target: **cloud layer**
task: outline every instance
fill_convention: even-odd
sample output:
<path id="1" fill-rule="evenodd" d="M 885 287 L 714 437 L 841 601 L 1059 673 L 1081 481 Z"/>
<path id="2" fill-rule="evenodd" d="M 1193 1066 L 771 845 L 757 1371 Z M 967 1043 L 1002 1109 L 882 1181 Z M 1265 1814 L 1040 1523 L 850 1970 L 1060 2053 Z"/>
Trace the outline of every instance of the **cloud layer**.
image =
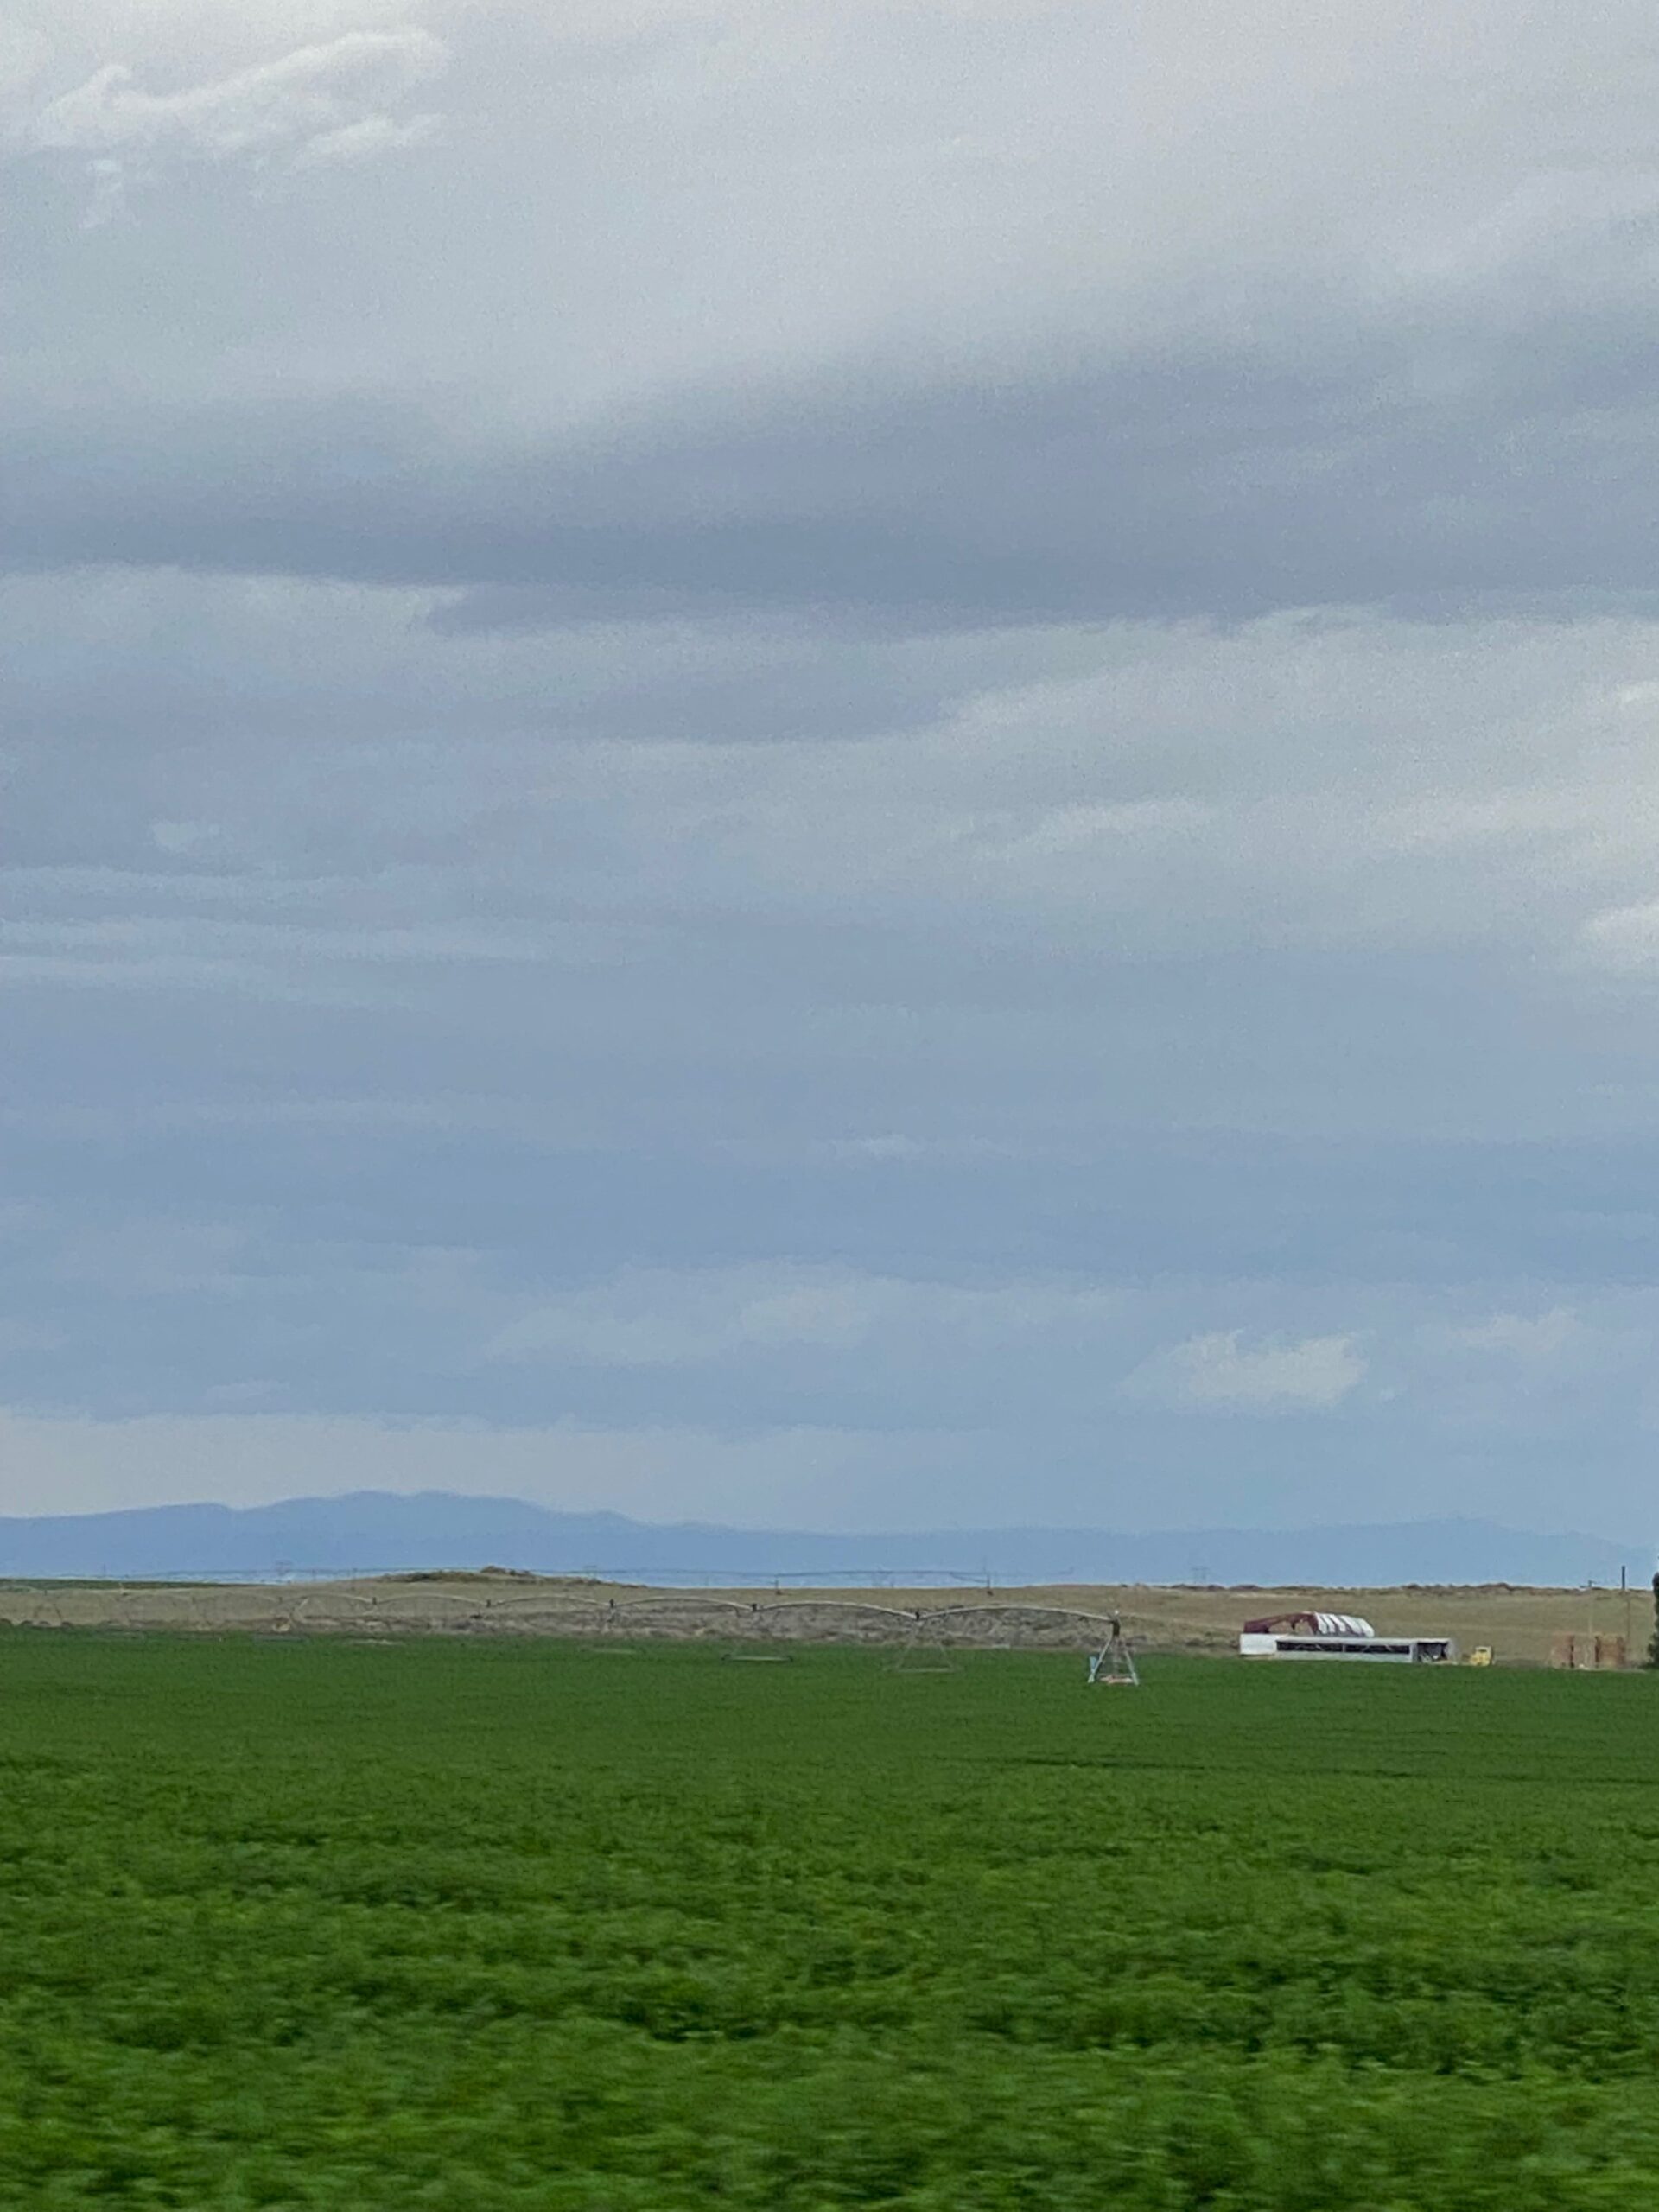
<path id="1" fill-rule="evenodd" d="M 1653 996 L 1659 963 L 1659 611 L 1652 563 L 1659 180 L 1648 12 L 1395 5 L 1288 25 L 1279 7 L 1193 0 L 1113 20 L 1070 0 L 934 6 L 652 0 L 597 8 L 29 3 L 1 60 L 10 308 L 0 652 L 7 673 L 7 1209 L 0 1218 L 0 1399 L 13 1407 L 12 1508 L 378 1482 L 524 1488 L 552 1503 L 820 1525 L 1354 1520 L 1451 1509 L 1638 1538 L 1650 1522 Z"/>

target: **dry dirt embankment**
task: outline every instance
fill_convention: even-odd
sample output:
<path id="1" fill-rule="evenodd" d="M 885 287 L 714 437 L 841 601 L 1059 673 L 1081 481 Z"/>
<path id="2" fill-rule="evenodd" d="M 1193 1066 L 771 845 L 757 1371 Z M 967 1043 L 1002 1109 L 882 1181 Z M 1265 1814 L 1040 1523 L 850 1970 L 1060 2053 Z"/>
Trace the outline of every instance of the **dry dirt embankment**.
<path id="1" fill-rule="evenodd" d="M 1266 1589 L 1082 1586 L 993 1589 L 677 1590 L 489 1572 L 283 1584 L 0 1583 L 0 1624 L 47 1628 L 389 1637 L 435 1633 L 718 1640 L 723 1643 L 825 1642 L 903 1645 L 923 1615 L 928 1637 L 965 1645 L 1082 1648 L 1095 1640 L 1098 1618 L 1117 1611 L 1139 1649 L 1222 1653 L 1231 1649 L 1244 1618 L 1314 1605 L 1364 1614 L 1385 1634 L 1453 1635 L 1465 1649 L 1490 1643 L 1500 1662 L 1543 1662 L 1556 1632 L 1588 1628 L 1629 1636 L 1632 1659 L 1644 1653 L 1654 1622 L 1649 1593 L 1485 1586 L 1376 1589 Z"/>

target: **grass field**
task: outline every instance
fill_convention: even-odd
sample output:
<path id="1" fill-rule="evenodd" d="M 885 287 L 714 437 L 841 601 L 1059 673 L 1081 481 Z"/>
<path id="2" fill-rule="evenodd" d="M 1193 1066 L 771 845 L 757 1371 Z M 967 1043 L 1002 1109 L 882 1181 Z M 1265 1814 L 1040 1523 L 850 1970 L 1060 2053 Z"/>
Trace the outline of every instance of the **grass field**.
<path id="1" fill-rule="evenodd" d="M 790 2212 L 849 2205 L 1040 2211 L 1560 2212 L 1640 2203 L 1659 2186 L 1659 1678 L 1150 1661 L 1141 1692 L 1089 1692 L 1072 1658 L 970 1654 L 957 1675 L 893 1677 L 858 1650 L 807 1649 L 791 1665 L 728 1665 L 706 1646 L 588 1650 L 573 1643 L 118 1639 L 16 1632 L 0 1642 L 0 2205 L 665 2212 Z"/>

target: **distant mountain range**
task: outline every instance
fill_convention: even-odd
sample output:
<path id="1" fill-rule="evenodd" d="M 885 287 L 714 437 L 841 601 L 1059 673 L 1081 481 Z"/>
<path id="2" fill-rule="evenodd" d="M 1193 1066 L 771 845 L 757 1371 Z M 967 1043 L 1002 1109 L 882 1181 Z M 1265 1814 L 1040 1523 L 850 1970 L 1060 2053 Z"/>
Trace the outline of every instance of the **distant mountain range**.
<path id="1" fill-rule="evenodd" d="M 1583 1535 L 1528 1533 L 1484 1521 L 1453 1519 L 1273 1531 L 1227 1529 L 1134 1534 L 1030 1528 L 854 1535 L 753 1530 L 698 1523 L 651 1524 L 610 1513 L 565 1514 L 510 1498 L 368 1491 L 250 1508 L 188 1504 L 67 1516 L 0 1517 L 0 1577 L 245 1578 L 496 1567 L 665 1583 L 868 1582 L 991 1578 L 999 1582 L 1180 1583 L 1351 1587 L 1496 1582 L 1560 1586 L 1618 1582 L 1621 1567 L 1643 1583 L 1654 1567 L 1649 1548 Z"/>

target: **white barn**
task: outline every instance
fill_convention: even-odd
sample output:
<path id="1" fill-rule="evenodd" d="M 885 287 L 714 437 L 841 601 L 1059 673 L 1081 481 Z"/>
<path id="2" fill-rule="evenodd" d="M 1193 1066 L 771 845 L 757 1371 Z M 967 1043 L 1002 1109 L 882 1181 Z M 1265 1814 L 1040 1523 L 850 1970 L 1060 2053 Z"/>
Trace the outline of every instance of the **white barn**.
<path id="1" fill-rule="evenodd" d="M 1454 1663 L 1459 1655 L 1455 1640 L 1449 1637 L 1383 1637 L 1362 1617 L 1311 1610 L 1247 1621 L 1239 1637 L 1240 1654 L 1254 1657 L 1353 1660 L 1401 1663 Z"/>

